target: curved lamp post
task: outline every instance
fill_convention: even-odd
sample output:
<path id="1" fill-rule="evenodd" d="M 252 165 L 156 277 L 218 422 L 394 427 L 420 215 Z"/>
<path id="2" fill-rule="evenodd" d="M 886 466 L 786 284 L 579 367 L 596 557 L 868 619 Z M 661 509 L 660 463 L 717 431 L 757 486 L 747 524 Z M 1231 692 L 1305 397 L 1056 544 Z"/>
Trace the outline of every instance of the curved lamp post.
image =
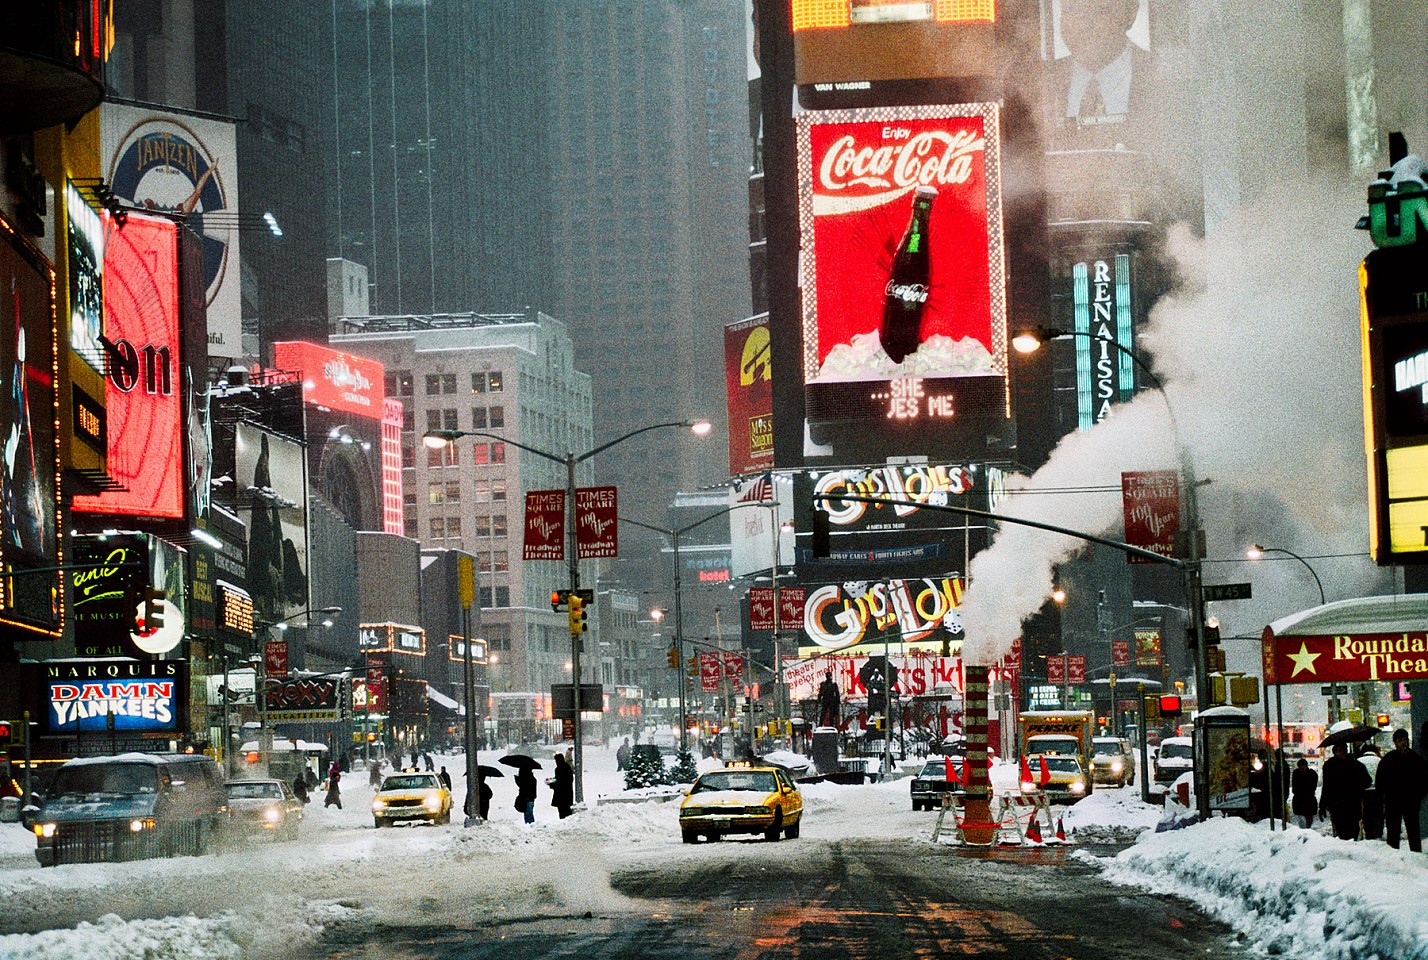
<path id="1" fill-rule="evenodd" d="M 1195 639 L 1194 669 L 1198 702 L 1201 710 L 1208 693 L 1208 673 L 1205 646 L 1205 620 L 1202 583 L 1202 533 L 1199 528 L 1197 484 L 1189 449 L 1184 442 L 1168 395 L 1162 382 L 1138 355 L 1112 338 L 1104 337 L 1085 331 L 1038 326 L 1018 333 L 1011 341 L 1014 349 L 1023 354 L 1034 353 L 1045 341 L 1075 337 L 1081 337 L 1110 345 L 1132 361 L 1163 400 L 1175 439 L 1185 491 L 1187 530 L 1183 532 L 1186 547 L 1184 561 L 1187 597 Z M 1208 797 L 1205 790 L 1196 790 L 1201 819 L 1208 819 Z"/>
<path id="2" fill-rule="evenodd" d="M 545 460 L 565 465 L 566 470 L 566 547 L 569 576 L 569 588 L 572 593 L 579 589 L 579 566 L 577 557 L 576 510 L 576 466 L 604 451 L 637 435 L 660 428 L 687 427 L 697 436 L 706 436 L 712 429 L 711 422 L 683 420 L 651 424 L 631 431 L 579 454 L 572 452 L 561 455 L 542 450 L 510 439 L 500 434 L 485 431 L 431 430 L 423 434 L 423 442 L 429 449 L 440 450 L 461 437 L 484 437 L 505 443 Z M 583 756 L 580 690 L 581 672 L 581 637 L 573 633 L 571 665 L 575 706 L 573 726 L 573 782 L 575 803 L 583 803 Z"/>

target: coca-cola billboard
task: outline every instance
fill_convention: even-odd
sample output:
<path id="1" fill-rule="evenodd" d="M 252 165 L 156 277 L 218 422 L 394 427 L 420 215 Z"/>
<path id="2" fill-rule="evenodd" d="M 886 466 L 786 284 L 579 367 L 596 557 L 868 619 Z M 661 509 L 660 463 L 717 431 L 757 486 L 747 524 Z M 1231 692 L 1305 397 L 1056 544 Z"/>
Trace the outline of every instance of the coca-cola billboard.
<path id="1" fill-rule="evenodd" d="M 797 119 L 804 342 L 801 366 L 814 442 L 835 442 L 818 431 L 819 423 L 859 421 L 908 426 L 958 422 L 972 428 L 972 419 L 1005 420 L 1006 372 L 1006 275 L 1003 252 L 998 107 L 992 103 L 804 111 Z"/>

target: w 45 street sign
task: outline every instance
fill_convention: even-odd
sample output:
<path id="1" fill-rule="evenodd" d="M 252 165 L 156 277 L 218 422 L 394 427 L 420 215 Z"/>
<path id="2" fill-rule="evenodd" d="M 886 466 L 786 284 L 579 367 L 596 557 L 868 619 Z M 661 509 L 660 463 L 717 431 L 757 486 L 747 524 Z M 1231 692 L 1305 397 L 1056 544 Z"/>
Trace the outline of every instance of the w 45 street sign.
<path id="1" fill-rule="evenodd" d="M 1207 584 L 1203 586 L 1203 599 L 1208 602 L 1234 600 L 1243 600 L 1251 598 L 1251 583 L 1230 583 L 1228 584 Z"/>

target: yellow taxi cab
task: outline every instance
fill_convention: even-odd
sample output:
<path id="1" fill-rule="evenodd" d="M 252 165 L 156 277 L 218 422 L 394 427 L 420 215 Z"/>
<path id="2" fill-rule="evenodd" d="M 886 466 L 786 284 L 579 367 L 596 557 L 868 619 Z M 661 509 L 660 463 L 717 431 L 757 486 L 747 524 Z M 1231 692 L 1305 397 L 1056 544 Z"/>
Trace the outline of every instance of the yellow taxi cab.
<path id="1" fill-rule="evenodd" d="M 1034 781 L 1040 781 L 1039 767 L 1044 762 L 1047 768 L 1049 782 L 1043 787 L 1048 801 L 1054 803 L 1074 804 L 1092 792 L 1093 786 L 1077 756 L 1046 754 L 1028 756 L 1027 761 Z M 1024 792 L 1033 792 L 1040 786 L 1038 782 L 1022 781 L 1020 789 Z"/>
<path id="2" fill-rule="evenodd" d="M 409 771 L 389 775 L 383 781 L 372 802 L 372 810 L 376 827 L 380 828 L 400 820 L 426 820 L 435 824 L 445 824 L 450 822 L 452 799 L 451 791 L 442 784 L 437 774 Z"/>
<path id="3" fill-rule="evenodd" d="M 681 804 L 679 822 L 684 842 L 693 844 L 701 835 L 713 843 L 726 834 L 762 834 L 766 840 L 775 841 L 782 835 L 790 839 L 797 838 L 800 831 L 803 807 L 802 795 L 782 768 L 734 761 L 722 769 L 705 772 L 697 778 Z"/>

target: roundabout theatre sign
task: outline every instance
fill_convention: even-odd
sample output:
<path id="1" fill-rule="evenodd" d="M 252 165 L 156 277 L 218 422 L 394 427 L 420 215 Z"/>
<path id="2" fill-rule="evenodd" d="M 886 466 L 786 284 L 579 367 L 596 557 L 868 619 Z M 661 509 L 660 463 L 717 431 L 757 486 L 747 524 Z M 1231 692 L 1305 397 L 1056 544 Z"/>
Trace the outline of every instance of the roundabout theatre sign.
<path id="1" fill-rule="evenodd" d="M 1266 684 L 1328 682 L 1418 681 L 1428 680 L 1428 633 L 1408 631 L 1391 633 L 1299 634 L 1276 634 L 1272 627 L 1266 627 L 1263 638 L 1264 675 Z"/>

